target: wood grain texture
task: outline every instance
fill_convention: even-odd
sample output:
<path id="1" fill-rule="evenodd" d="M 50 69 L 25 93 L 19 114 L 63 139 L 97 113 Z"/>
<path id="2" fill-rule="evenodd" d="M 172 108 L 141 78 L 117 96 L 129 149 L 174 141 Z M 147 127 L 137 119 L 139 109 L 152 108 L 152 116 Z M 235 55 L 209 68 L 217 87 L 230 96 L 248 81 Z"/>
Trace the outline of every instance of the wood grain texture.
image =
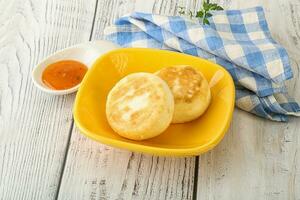
<path id="1" fill-rule="evenodd" d="M 193 189 L 195 158 L 169 158 L 153 156 L 125 151 L 107 147 L 92 141 L 79 134 L 78 130 L 74 129 L 72 136 L 68 155 L 59 195 L 59 199 L 153 199 L 192 199 Z M 103 38 L 102 32 L 104 28 L 112 23 L 117 18 L 127 13 L 134 11 L 144 11 L 168 14 L 173 14 L 176 9 L 176 2 L 154 1 L 142 4 L 141 2 L 128 0 L 128 1 L 118 0 L 110 1 L 99 1 L 98 8 L 93 36 L 93 39 L 99 39 Z"/>
<path id="2" fill-rule="evenodd" d="M 194 177 L 195 158 L 165 158 L 130 152 L 105 146 L 90 140 L 81 135 L 75 127 L 73 130 L 71 112 L 74 95 L 59 97 L 49 96 L 37 90 L 33 85 L 30 79 L 31 70 L 40 59 L 59 49 L 77 43 L 89 40 L 92 30 L 92 40 L 103 39 L 103 29 L 124 14 L 134 11 L 151 12 L 158 14 L 173 15 L 177 13 L 177 6 L 184 6 L 188 9 L 197 10 L 202 5 L 200 0 L 98 0 L 97 12 L 94 29 L 92 27 L 96 1 L 72 0 L 31 0 L 1 0 L 0 5 L 0 177 L 0 199 L 53 199 L 57 196 L 61 199 L 193 199 L 194 178 L 198 179 L 197 199 L 300 199 L 300 157 L 299 153 L 300 143 L 300 119 L 291 119 L 290 123 L 276 123 L 258 118 L 239 110 L 235 110 L 232 126 L 222 142 L 213 150 L 201 156 L 198 177 Z M 264 7 L 273 37 L 288 49 L 291 59 L 295 78 L 287 83 L 289 91 L 300 101 L 300 73 L 300 2 L 296 0 L 281 1 L 253 0 L 214 0 L 227 9 L 245 8 L 260 5 Z"/>
<path id="3" fill-rule="evenodd" d="M 73 133 L 67 161 L 59 194 L 59 199 L 151 199 L 191 199 L 193 184 L 194 163 L 192 158 L 181 158 L 183 159 L 159 157 L 125 151 L 101 145 L 81 135 L 76 128 Z"/>
<path id="4" fill-rule="evenodd" d="M 62 167 L 69 139 L 69 132 L 72 116 L 72 107 L 74 95 L 58 97 L 46 95 L 34 87 L 31 78 L 31 72 L 35 64 L 44 57 L 57 50 L 89 39 L 95 1 L 91 1 L 88 5 L 82 0 L 54 1 L 41 1 L 18 0 L 14 1 L 0 1 L 0 107 L 0 199 L 55 199 L 61 175 Z"/>
<path id="5" fill-rule="evenodd" d="M 198 199 L 260 199 L 288 199 L 292 200 L 296 199 L 300 199 L 300 130 L 300 123 L 299 118 L 292 118 L 289 123 L 277 123 L 258 118 L 239 110 L 235 110 L 234 116 L 231 127 L 224 139 L 217 147 L 208 153 L 200 156 L 200 162 L 198 182 Z M 300 102 L 300 79 L 299 69 L 300 65 L 299 41 L 300 2 L 296 0 L 282 1 L 277 0 L 271 1 L 257 1 L 259 0 L 245 1 L 227 0 L 225 1 L 215 1 L 220 3 L 227 9 L 245 8 L 259 5 L 263 6 L 269 25 L 273 37 L 287 49 L 289 53 L 294 73 L 294 79 L 288 81 L 287 85 L 290 93 Z"/>

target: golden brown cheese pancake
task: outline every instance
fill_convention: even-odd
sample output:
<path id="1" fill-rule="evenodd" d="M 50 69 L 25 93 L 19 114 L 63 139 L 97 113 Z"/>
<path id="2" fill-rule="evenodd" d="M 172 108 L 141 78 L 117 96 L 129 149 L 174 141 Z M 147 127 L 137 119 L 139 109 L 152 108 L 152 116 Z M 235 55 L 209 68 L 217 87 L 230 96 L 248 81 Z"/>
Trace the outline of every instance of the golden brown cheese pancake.
<path id="1" fill-rule="evenodd" d="M 202 74 L 191 66 L 175 66 L 173 67 L 167 67 L 162 69 L 156 73 L 159 77 L 166 81 L 171 90 L 173 94 L 175 103 L 174 114 L 172 121 L 172 123 L 182 123 L 187 122 L 193 120 L 197 118 L 204 113 L 207 108 L 209 104 L 211 99 L 211 95 L 209 85 L 207 81 Z"/>
<path id="2" fill-rule="evenodd" d="M 123 137 L 135 140 L 142 140 L 154 137 L 162 133 L 170 124 L 173 116 L 174 108 L 174 100 L 171 91 L 166 83 L 162 79 L 155 75 L 150 73 L 135 73 L 127 76 L 120 80 L 111 90 L 108 95 L 106 105 L 106 115 L 109 123 L 113 130 Z"/>

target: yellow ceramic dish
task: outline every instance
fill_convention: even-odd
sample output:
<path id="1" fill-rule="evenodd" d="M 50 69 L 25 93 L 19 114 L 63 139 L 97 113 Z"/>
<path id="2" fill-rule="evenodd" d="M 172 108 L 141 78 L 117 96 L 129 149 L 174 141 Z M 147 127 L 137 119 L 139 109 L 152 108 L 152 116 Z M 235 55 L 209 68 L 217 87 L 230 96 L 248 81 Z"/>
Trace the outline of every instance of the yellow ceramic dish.
<path id="1" fill-rule="evenodd" d="M 169 51 L 137 48 L 125 48 L 112 51 L 99 58 L 85 76 L 77 94 L 74 109 L 74 118 L 77 126 L 83 134 L 95 140 L 105 144 L 133 151 L 141 152 L 158 155 L 171 156 L 185 156 L 196 155 L 208 151 L 218 144 L 223 137 L 229 127 L 233 112 L 235 91 L 232 79 L 228 72 L 220 66 L 203 59 L 179 53 Z M 164 67 L 175 65 L 190 65 L 200 70 L 210 83 L 212 98 L 211 103 L 207 110 L 200 118 L 188 123 L 171 125 L 164 133 L 154 138 L 142 141 L 135 141 L 124 138 L 115 133 L 108 124 L 105 113 L 106 97 L 111 88 L 123 77 L 131 73 L 138 72 L 154 72 Z"/>

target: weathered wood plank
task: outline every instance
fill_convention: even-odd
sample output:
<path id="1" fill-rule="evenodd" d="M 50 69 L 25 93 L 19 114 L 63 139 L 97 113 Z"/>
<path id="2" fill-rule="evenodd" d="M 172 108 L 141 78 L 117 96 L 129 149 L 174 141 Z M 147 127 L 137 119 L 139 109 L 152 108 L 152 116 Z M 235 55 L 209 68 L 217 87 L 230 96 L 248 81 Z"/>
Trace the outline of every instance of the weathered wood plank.
<path id="1" fill-rule="evenodd" d="M 224 139 L 214 150 L 200 157 L 200 162 L 198 182 L 198 199 L 287 199 L 300 199 L 300 145 L 300 134 L 299 136 L 300 123 L 299 119 L 295 118 L 288 123 L 280 123 L 272 122 L 258 118 L 236 109 L 231 127 Z M 299 73 L 300 61 L 299 45 L 300 41 L 299 32 L 299 27 L 300 18 L 299 14 L 300 2 L 295 0 L 285 1 L 244 1 L 219 1 L 227 8 L 245 8 L 260 5 L 264 7 L 272 34 L 276 40 L 286 47 L 292 60 L 292 64 L 294 71 L 294 79 L 288 82 L 289 91 L 300 101 L 300 95 L 299 91 L 300 87 Z"/>
<path id="2" fill-rule="evenodd" d="M 31 72 L 34 66 L 40 59 L 61 48 L 80 42 L 88 40 L 91 32 L 91 23 L 94 11 L 95 1 L 91 1 L 87 4 L 84 0 L 72 0 L 62 1 L 58 0 L 40 1 L 31 1 L 27 0 L 9 1 L 0 1 L 0 110 L 0 199 L 55 199 L 61 175 L 62 167 L 69 139 L 69 129 L 71 125 L 72 113 L 71 113 L 74 95 L 58 97 L 46 95 L 34 87 L 31 80 Z"/>
<path id="3" fill-rule="evenodd" d="M 173 158 L 159 157 L 125 151 L 116 149 L 102 145 L 80 135 L 79 131 L 75 128 L 72 134 L 71 142 L 59 195 L 59 199 L 192 199 L 195 158 Z M 145 3 L 130 0 L 126 1 L 120 1 L 116 0 L 112 1 L 99 1 L 98 9 L 93 37 L 95 39 L 99 39 L 103 38 L 102 32 L 104 28 L 110 24 L 117 18 L 125 14 L 134 10 L 168 14 L 173 14 L 176 9 L 176 2 L 157 1 L 153 1 Z"/>
<path id="4" fill-rule="evenodd" d="M 171 158 L 159 157 L 130 152 L 101 145 L 81 135 L 76 129 L 73 133 L 66 165 L 59 196 L 59 199 L 191 199 L 191 193 L 193 185 L 193 176 L 194 170 L 193 159 L 189 158 Z"/>

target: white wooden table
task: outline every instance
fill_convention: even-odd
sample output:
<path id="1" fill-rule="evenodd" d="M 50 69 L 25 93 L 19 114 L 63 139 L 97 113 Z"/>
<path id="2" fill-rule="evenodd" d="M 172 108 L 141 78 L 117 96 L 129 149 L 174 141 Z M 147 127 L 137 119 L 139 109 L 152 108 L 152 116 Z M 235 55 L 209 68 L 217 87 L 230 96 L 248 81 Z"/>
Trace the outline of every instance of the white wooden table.
<path id="1" fill-rule="evenodd" d="M 231 127 L 224 139 L 215 149 L 198 157 L 178 158 L 157 157 L 115 149 L 92 141 L 81 135 L 74 125 L 72 117 L 72 108 L 75 95 L 61 96 L 50 96 L 41 92 L 33 86 L 30 76 L 32 69 L 39 60 L 53 52 L 77 43 L 103 38 L 103 29 L 119 17 L 129 12 L 140 11 L 172 15 L 176 14 L 178 5 L 194 10 L 200 8 L 201 2 L 194 0 L 143 0 L 0 0 L 0 199 L 110 199 L 227 199 L 279 199 L 300 199 L 300 119 L 292 118 L 289 123 L 276 123 L 258 118 L 239 110 L 235 110 Z M 299 78 L 300 54 L 300 0 L 220 0 L 219 3 L 225 8 L 244 8 L 260 5 L 264 7 L 272 34 L 289 52 L 295 76 L 288 84 L 289 91 L 300 101 L 300 82 Z"/>

